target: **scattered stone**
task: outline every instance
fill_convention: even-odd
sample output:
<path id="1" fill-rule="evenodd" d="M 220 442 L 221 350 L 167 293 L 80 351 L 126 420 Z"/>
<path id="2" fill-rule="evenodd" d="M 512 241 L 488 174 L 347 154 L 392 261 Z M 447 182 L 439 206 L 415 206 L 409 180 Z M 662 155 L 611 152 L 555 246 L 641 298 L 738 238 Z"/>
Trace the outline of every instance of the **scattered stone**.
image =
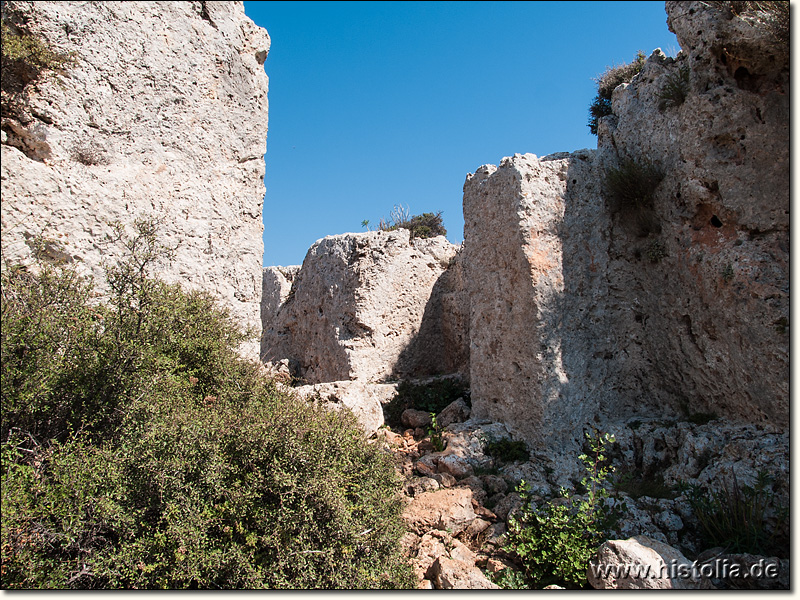
<path id="1" fill-rule="evenodd" d="M 469 538 L 478 538 L 487 528 L 491 526 L 491 522 L 482 518 L 478 517 L 471 521 L 463 533 Z"/>
<path id="2" fill-rule="evenodd" d="M 433 477 L 439 482 L 441 486 L 447 488 L 452 487 L 456 485 L 457 481 L 451 474 L 447 473 L 436 473 Z"/>
<path id="3" fill-rule="evenodd" d="M 401 423 L 407 427 L 414 429 L 430 426 L 432 421 L 430 413 L 414 409 L 406 409 L 401 416 Z"/>
<path id="4" fill-rule="evenodd" d="M 415 463 L 414 466 L 415 471 L 421 475 L 427 477 L 432 477 L 441 483 L 434 468 L 433 468 L 426 463 L 420 460 Z"/>
<path id="5" fill-rule="evenodd" d="M 479 568 L 460 561 L 451 559 L 440 555 L 433 564 L 431 568 L 434 583 L 437 589 L 501 589 L 497 585 L 488 580 Z"/>
<path id="6" fill-rule="evenodd" d="M 508 484 L 503 478 L 495 475 L 485 475 L 482 477 L 485 488 L 489 494 L 505 494 L 508 490 Z"/>
<path id="7" fill-rule="evenodd" d="M 451 532 L 455 534 L 463 531 L 476 516 L 472 506 L 472 491 L 468 488 L 452 488 L 431 492 L 426 492 L 414 497 L 404 511 L 403 517 L 411 529 L 419 533 L 423 533 L 433 529 Z"/>
<path id="8" fill-rule="evenodd" d="M 515 566 L 510 562 L 502 558 L 496 557 L 492 557 L 487 560 L 486 566 L 486 570 L 491 573 L 497 573 L 503 570 L 508 569 L 515 569 Z"/>
<path id="9" fill-rule="evenodd" d="M 508 521 L 509 516 L 522 505 L 522 498 L 515 492 L 508 494 L 494 506 L 493 511 L 497 516 L 499 518 L 505 521 Z"/>
<path id="10" fill-rule="evenodd" d="M 466 460 L 452 453 L 451 455 L 443 456 L 438 460 L 438 468 L 440 472 L 449 473 L 457 479 L 461 479 L 473 475 L 473 468 Z"/>
<path id="11" fill-rule="evenodd" d="M 471 410 L 470 408 L 463 399 L 459 398 L 450 404 L 437 415 L 437 423 L 440 427 L 444 428 L 454 423 L 466 421 L 469 418 Z"/>
<path id="12" fill-rule="evenodd" d="M 498 546 L 502 545 L 503 537 L 507 531 L 506 523 L 501 522 L 493 523 L 485 530 L 483 536 L 483 541 L 485 545 L 489 545 Z"/>
<path id="13" fill-rule="evenodd" d="M 414 497 L 426 492 L 435 491 L 439 489 L 440 487 L 439 483 L 434 479 L 430 477 L 422 477 L 415 480 L 406 486 L 406 491 L 408 495 Z"/>

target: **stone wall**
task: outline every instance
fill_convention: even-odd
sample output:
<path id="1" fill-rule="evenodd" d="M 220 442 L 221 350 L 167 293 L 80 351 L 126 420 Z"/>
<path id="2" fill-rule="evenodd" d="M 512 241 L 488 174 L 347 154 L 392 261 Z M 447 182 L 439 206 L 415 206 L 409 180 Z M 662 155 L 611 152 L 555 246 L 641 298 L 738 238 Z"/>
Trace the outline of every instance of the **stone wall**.
<path id="1" fill-rule="evenodd" d="M 35 239 L 44 240 L 47 257 L 72 263 L 103 285 L 102 262 L 118 259 L 122 249 L 108 240 L 114 220 L 129 227 L 136 218 L 158 218 L 163 243 L 176 248 L 174 261 L 159 268 L 164 279 L 213 292 L 242 324 L 260 332 L 263 185 L 265 141 L 267 132 L 267 78 L 263 68 L 270 42 L 269 35 L 245 16 L 242 2 L 3 2 L 3 13 L 14 27 L 35 34 L 56 52 L 74 55 L 74 63 L 57 73 L 47 74 L 10 99 L 4 74 L 2 134 L 2 241 L 4 261 L 32 264 Z M 258 356 L 258 338 L 242 350 L 250 356 Z"/>
<path id="2" fill-rule="evenodd" d="M 788 66 L 768 29 L 700 2 L 667 2 L 668 20 L 684 49 L 675 60 L 654 51 L 637 77 L 614 90 L 613 115 L 600 120 L 598 150 L 543 157 L 514 155 L 496 166 L 486 165 L 467 177 L 464 189 L 466 283 L 470 300 L 470 370 L 474 416 L 501 421 L 536 447 L 555 449 L 579 440 L 583 428 L 642 415 L 693 420 L 715 416 L 734 422 L 764 423 L 784 431 L 788 427 L 789 207 Z M 619 206 L 606 183 L 606 174 L 625 160 L 650 163 L 663 174 L 647 214 Z M 690 72 L 686 100 L 678 106 L 664 106 L 662 91 L 683 66 Z"/>

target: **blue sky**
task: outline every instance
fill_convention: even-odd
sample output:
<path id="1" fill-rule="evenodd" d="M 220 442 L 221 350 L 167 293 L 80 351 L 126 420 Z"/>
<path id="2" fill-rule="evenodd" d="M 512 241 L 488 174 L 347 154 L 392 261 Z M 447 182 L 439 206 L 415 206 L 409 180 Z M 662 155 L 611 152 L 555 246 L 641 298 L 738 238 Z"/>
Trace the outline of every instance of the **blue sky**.
<path id="1" fill-rule="evenodd" d="M 451 242 L 463 240 L 462 189 L 466 175 L 486 163 L 497 164 L 504 156 L 529 152 L 538 155 L 596 147 L 596 138 L 587 130 L 588 107 L 596 91 L 593 79 L 609 66 L 632 60 L 639 49 L 648 54 L 658 46 L 671 56 L 680 50 L 675 36 L 667 29 L 664 2 L 244 2 L 246 14 L 269 32 L 273 43 L 264 67 L 270 79 L 264 213 L 265 266 L 300 264 L 309 246 L 326 235 L 362 230 L 365 218 L 375 225 L 399 203 L 413 214 L 442 211 Z"/>

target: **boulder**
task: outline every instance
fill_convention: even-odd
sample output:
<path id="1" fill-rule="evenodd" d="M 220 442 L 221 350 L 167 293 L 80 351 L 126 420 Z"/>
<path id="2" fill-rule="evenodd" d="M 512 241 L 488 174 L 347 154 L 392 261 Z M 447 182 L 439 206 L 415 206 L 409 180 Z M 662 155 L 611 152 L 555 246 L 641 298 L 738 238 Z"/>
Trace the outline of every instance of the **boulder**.
<path id="1" fill-rule="evenodd" d="M 420 533 L 424 533 L 432 529 L 436 529 L 450 532 L 454 535 L 465 529 L 476 516 L 472 506 L 472 492 L 467 488 L 451 488 L 432 492 L 426 492 L 414 497 L 410 502 L 403 513 L 403 517 L 411 529 Z"/>
<path id="2" fill-rule="evenodd" d="M 328 407 L 334 410 L 346 408 L 352 411 L 366 435 L 370 436 L 375 433 L 384 423 L 382 404 L 392 398 L 396 392 L 396 386 L 392 384 L 371 384 L 355 381 L 341 381 L 321 384 L 301 386 L 292 390 L 301 397 L 322 402 Z"/>
<path id="3" fill-rule="evenodd" d="M 440 457 L 438 461 L 438 470 L 443 473 L 448 473 L 456 479 L 463 479 L 472 475 L 473 473 L 473 469 L 469 462 L 457 455 L 453 454 Z"/>
<path id="4" fill-rule="evenodd" d="M 463 399 L 459 398 L 451 403 L 440 412 L 437 416 L 437 423 L 440 427 L 444 428 L 454 423 L 466 421 L 469 418 L 471 410 L 470 408 Z"/>
<path id="5" fill-rule="evenodd" d="M 401 415 L 401 422 L 404 426 L 416 429 L 417 428 L 424 428 L 431 425 L 432 421 L 430 413 L 414 409 L 406 409 Z"/>
<path id="6" fill-rule="evenodd" d="M 432 580 L 437 589 L 501 589 L 497 585 L 487 579 L 480 569 L 463 561 L 451 559 L 440 555 L 431 566 Z"/>
<path id="7" fill-rule="evenodd" d="M 604 543 L 590 560 L 587 575 L 590 585 L 596 589 L 709 589 L 709 583 L 692 571 L 692 563 L 679 551 L 668 545 L 645 536 L 638 536 L 625 540 L 611 540 Z"/>

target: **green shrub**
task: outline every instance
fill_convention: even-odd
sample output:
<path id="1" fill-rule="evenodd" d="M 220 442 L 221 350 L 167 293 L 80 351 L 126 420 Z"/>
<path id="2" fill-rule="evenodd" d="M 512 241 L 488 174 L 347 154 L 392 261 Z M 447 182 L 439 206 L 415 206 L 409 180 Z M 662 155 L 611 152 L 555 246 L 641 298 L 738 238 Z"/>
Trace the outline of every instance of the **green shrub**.
<path id="1" fill-rule="evenodd" d="M 690 77 L 690 69 L 687 64 L 678 68 L 677 72 L 667 75 L 666 81 L 659 94 L 659 109 L 663 110 L 667 108 L 680 106 L 686 99 L 689 91 Z"/>
<path id="2" fill-rule="evenodd" d="M 388 423 L 393 426 L 399 426 L 402 412 L 410 408 L 437 414 L 455 400 L 462 398 L 469 404 L 469 393 L 466 385 L 460 380 L 452 378 L 446 378 L 424 383 L 415 383 L 403 380 L 398 386 L 395 396 L 385 407 L 385 414 Z"/>
<path id="3" fill-rule="evenodd" d="M 14 29 L 3 21 L 2 28 L 0 68 L 2 76 L 2 90 L 8 93 L 17 94 L 28 84 L 40 78 L 44 72 L 56 70 L 74 63 L 74 56 L 57 53 L 50 49 L 45 40 L 35 35 Z"/>
<path id="4" fill-rule="evenodd" d="M 420 215 L 411 216 L 407 208 L 396 205 L 391 213 L 390 220 L 381 219 L 379 229 L 383 231 L 393 231 L 401 228 L 408 229 L 411 234 L 411 238 L 429 238 L 448 234 L 443 224 L 442 215 L 442 211 L 435 213 L 424 213 Z M 362 226 L 368 226 L 368 221 L 362 222 Z"/>
<path id="5" fill-rule="evenodd" d="M 730 553 L 746 553 L 785 557 L 789 556 L 788 538 L 783 530 L 787 525 L 788 509 L 781 505 L 772 487 L 774 482 L 766 472 L 759 472 L 755 487 L 740 486 L 734 472 L 729 481 L 723 481 L 721 488 L 717 490 L 709 490 L 697 485 L 689 486 L 684 490 L 700 525 L 703 540 L 709 547 L 720 546 Z M 776 522 L 770 524 L 768 515 L 774 513 Z"/>
<path id="6" fill-rule="evenodd" d="M 725 283 L 729 283 L 733 280 L 735 273 L 733 267 L 733 265 L 729 263 L 723 268 L 721 275 L 722 278 Z"/>
<path id="7" fill-rule="evenodd" d="M 608 68 L 605 72 L 596 79 L 598 92 L 590 105 L 590 119 L 588 125 L 592 134 L 597 135 L 598 122 L 599 118 L 613 114 L 611 101 L 614 89 L 624 83 L 628 83 L 642 70 L 646 57 L 642 51 L 638 51 L 635 59 L 629 63 Z"/>
<path id="8" fill-rule="evenodd" d="M 529 452 L 524 441 L 513 441 L 508 438 L 499 438 L 501 439 L 487 441 L 484 446 L 484 452 L 488 455 L 503 462 L 526 461 L 529 459 Z"/>
<path id="9" fill-rule="evenodd" d="M 657 239 L 651 241 L 648 245 L 646 249 L 646 254 L 651 263 L 655 263 L 659 262 L 663 258 L 667 256 L 666 249 L 663 242 Z"/>
<path id="10" fill-rule="evenodd" d="M 112 297 L 105 307 L 92 302 L 91 285 L 66 268 L 45 268 L 37 277 L 21 268 L 5 268 L 2 280 L 2 581 L 5 588 L 365 588 L 411 586 L 413 578 L 398 551 L 402 532 L 400 489 L 391 456 L 365 440 L 352 413 L 330 411 L 278 390 L 255 363 L 242 359 L 236 349 L 245 336 L 225 312 L 203 293 L 189 293 L 150 278 L 147 271 L 159 251 L 151 224 L 140 221 L 126 261 L 108 269 Z"/>
<path id="11" fill-rule="evenodd" d="M 548 501 L 542 508 L 533 507 L 531 495 L 523 481 L 518 488 L 524 503 L 518 513 L 510 519 L 507 544 L 503 549 L 515 558 L 522 566 L 521 574 L 503 582 L 517 587 L 541 588 L 551 584 L 556 584 L 571 588 L 586 587 L 588 562 L 598 547 L 606 538 L 613 515 L 606 501 L 608 493 L 603 485 L 613 469 L 607 464 L 605 453 L 607 445 L 614 442 L 614 437 L 608 434 L 592 436 L 586 433 L 591 450 L 590 455 L 584 454 L 580 457 L 586 468 L 587 474 L 581 483 L 587 490 L 586 499 L 580 500 L 570 497 L 567 491 L 562 488 L 562 498 Z"/>

